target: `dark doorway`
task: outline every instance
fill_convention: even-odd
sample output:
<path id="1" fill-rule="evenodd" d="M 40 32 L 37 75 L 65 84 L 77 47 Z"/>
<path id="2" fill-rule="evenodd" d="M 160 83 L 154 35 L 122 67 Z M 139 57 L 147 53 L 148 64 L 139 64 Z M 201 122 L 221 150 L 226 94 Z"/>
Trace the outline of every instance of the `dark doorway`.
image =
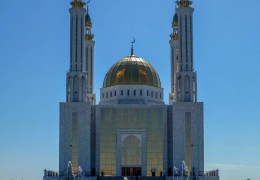
<path id="1" fill-rule="evenodd" d="M 122 176 L 141 176 L 141 167 L 122 167 Z"/>

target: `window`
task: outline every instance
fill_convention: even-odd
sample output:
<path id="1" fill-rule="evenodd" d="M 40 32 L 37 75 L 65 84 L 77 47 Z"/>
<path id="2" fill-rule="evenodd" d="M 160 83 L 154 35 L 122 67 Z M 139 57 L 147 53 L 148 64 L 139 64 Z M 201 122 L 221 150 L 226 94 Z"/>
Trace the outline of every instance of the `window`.
<path id="1" fill-rule="evenodd" d="M 106 92 L 106 98 L 108 98 L 108 92 Z"/>
<path id="2" fill-rule="evenodd" d="M 121 90 L 121 96 L 125 95 L 124 94 L 123 90 Z"/>
<path id="3" fill-rule="evenodd" d="M 102 97 L 104 100 L 104 93 L 102 93 Z"/>
<path id="4" fill-rule="evenodd" d="M 140 96 L 142 96 L 142 90 L 140 90 Z"/>
<path id="5" fill-rule="evenodd" d="M 114 95 L 115 97 L 117 93 L 115 92 L 117 91 L 114 91 Z"/>
<path id="6" fill-rule="evenodd" d="M 158 97 L 158 95 L 156 91 L 156 100 Z"/>
<path id="7" fill-rule="evenodd" d="M 134 96 L 136 96 L 136 90 L 134 90 Z"/>
<path id="8" fill-rule="evenodd" d="M 127 91 L 127 95 L 129 96 L 130 95 L 130 91 L 128 89 Z"/>
<path id="9" fill-rule="evenodd" d="M 151 93 L 151 97 L 153 98 L 153 90 Z"/>
<path id="10" fill-rule="evenodd" d="M 149 91 L 147 89 L 147 96 L 149 96 Z"/>
<path id="11" fill-rule="evenodd" d="M 110 97 L 112 97 L 112 90 L 110 93 Z"/>

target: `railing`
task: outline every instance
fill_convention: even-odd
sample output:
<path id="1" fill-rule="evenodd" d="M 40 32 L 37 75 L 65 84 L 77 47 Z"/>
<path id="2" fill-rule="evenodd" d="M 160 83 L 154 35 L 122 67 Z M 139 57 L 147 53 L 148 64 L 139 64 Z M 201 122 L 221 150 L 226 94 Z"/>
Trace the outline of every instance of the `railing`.
<path id="1" fill-rule="evenodd" d="M 212 176 L 216 177 L 217 176 L 218 178 L 219 174 L 219 170 L 217 169 L 215 170 L 207 171 L 203 172 L 205 171 L 182 171 L 184 172 L 180 171 L 174 171 L 172 175 L 170 176 L 181 177 L 179 176 L 190 177 L 206 176 Z"/>
<path id="2" fill-rule="evenodd" d="M 205 172 L 205 176 L 219 176 L 219 170 L 217 169 L 215 170 L 213 170 Z"/>
<path id="3" fill-rule="evenodd" d="M 194 177 L 205 176 L 210 177 L 208 176 L 217 177 L 219 176 L 219 171 L 217 168 L 216 170 L 206 171 L 207 172 L 201 171 L 191 171 L 193 172 L 187 171 L 175 171 L 170 175 L 167 176 L 182 177 Z M 74 176 L 86 177 L 95 176 L 100 173 L 96 171 L 94 175 L 93 172 L 89 171 L 84 171 L 78 174 L 74 174 L 63 171 L 59 173 L 57 171 L 47 170 L 45 168 L 44 172 L 44 176 L 49 177 L 76 177 Z M 98 176 L 102 177 L 106 177 L 107 176 L 102 176 L 102 173 Z"/>
<path id="4" fill-rule="evenodd" d="M 58 177 L 59 175 L 59 173 L 57 171 L 47 170 L 45 168 L 44 172 L 44 176 L 51 177 Z"/>
<path id="5" fill-rule="evenodd" d="M 59 173 L 57 171 L 47 170 L 45 168 L 44 172 L 44 176 L 49 177 L 70 177 L 79 176 L 84 177 L 95 176 L 97 173 L 93 175 L 91 171 L 83 171 L 78 174 L 79 173 L 72 174 L 74 173 L 63 171 Z"/>

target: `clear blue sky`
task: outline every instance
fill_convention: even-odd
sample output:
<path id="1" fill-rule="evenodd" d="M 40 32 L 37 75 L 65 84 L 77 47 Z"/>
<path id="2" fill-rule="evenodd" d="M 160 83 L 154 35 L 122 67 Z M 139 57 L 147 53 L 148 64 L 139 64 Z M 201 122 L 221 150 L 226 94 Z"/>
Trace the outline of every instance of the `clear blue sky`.
<path id="1" fill-rule="evenodd" d="M 58 142 L 59 102 L 65 101 L 65 77 L 69 61 L 69 0 L 50 0 L 46 1 L 28 0 L 1 1 L 0 12 L 0 68 L 0 169 L 0 180 L 41 180 L 44 168 L 58 170 Z M 219 168 L 221 173 L 221 180 L 244 180 L 248 177 L 252 180 L 259 180 L 260 176 L 260 74 L 260 0 L 246 0 L 194 0 L 194 40 L 195 68 L 198 74 L 198 92 L 199 101 L 205 102 L 205 170 Z M 157 70 L 160 75 L 165 94 L 165 100 L 168 104 L 168 94 L 170 90 L 170 67 L 169 35 L 171 31 L 171 22 L 174 12 L 174 0 L 93 0 L 90 4 L 90 13 L 92 18 L 96 44 L 95 48 L 95 91 L 99 98 L 99 89 L 102 85 L 105 74 L 112 64 L 130 53 L 130 42 L 133 36 L 136 38 L 135 53 L 150 62 Z"/>

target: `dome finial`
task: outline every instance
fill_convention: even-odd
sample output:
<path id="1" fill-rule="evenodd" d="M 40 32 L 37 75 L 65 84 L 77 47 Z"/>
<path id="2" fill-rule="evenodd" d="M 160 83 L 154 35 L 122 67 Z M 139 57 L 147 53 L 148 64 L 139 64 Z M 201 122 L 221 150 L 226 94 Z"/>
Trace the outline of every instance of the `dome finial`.
<path id="1" fill-rule="evenodd" d="M 135 42 L 136 41 L 134 37 L 133 36 L 133 41 L 130 43 L 132 44 L 131 47 L 131 56 L 135 55 L 134 54 L 134 46 L 133 46 Z"/>
<path id="2" fill-rule="evenodd" d="M 88 4 L 90 3 L 90 0 L 88 0 L 87 3 L 87 15 L 89 10 Z"/>
<path id="3" fill-rule="evenodd" d="M 89 6 L 90 0 L 88 0 L 87 3 L 87 12 L 85 18 L 85 26 L 89 28 L 90 30 L 92 27 L 92 23 L 91 18 L 89 14 Z"/>
<path id="4" fill-rule="evenodd" d="M 92 27 L 92 23 L 91 18 L 89 12 L 89 6 L 90 0 L 89 0 L 86 2 L 87 6 L 87 7 L 85 19 L 85 39 L 88 40 L 92 40 L 94 37 L 94 33 L 93 35 L 91 31 Z"/>

